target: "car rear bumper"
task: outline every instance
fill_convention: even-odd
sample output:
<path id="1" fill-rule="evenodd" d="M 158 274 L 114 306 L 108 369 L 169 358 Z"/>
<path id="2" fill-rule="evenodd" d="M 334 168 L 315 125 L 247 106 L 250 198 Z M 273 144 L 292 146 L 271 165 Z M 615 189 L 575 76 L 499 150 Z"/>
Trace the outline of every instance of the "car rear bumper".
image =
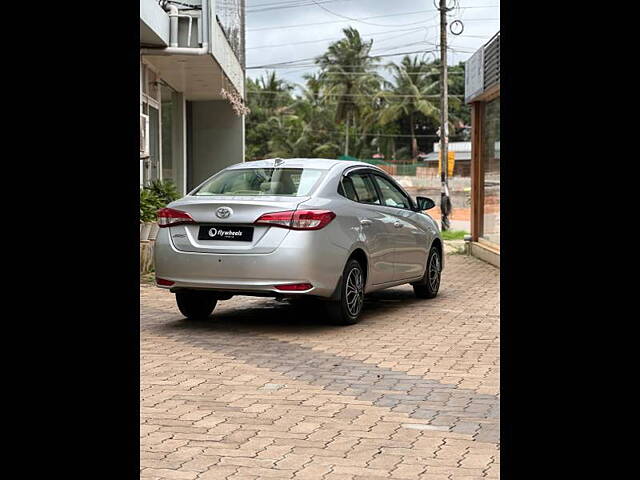
<path id="1" fill-rule="evenodd" d="M 237 294 L 241 292 L 261 294 L 286 295 L 311 295 L 323 297 L 329 297 L 334 293 L 348 255 L 348 251 L 330 242 L 324 231 L 290 231 L 279 247 L 273 252 L 266 254 L 220 254 L 178 251 L 174 246 L 167 227 L 159 230 L 155 244 L 154 255 L 156 276 L 174 283 L 169 286 L 159 286 L 163 288 L 178 289 L 185 288 L 206 289 L 230 292 Z M 311 283 L 312 289 L 298 292 L 284 292 L 277 289 L 278 284 Z"/>

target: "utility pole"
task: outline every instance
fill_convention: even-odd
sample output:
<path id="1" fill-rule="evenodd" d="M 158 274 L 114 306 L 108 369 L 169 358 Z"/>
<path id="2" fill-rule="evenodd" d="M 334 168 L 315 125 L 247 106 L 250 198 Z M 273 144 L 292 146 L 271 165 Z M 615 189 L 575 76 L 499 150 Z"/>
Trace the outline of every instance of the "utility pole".
<path id="1" fill-rule="evenodd" d="M 449 230 L 449 215 L 451 208 L 451 202 L 449 197 L 448 178 L 448 79 L 447 56 L 447 34 L 446 30 L 447 26 L 447 0 L 439 0 L 440 22 L 440 51 L 441 55 L 440 88 L 440 118 L 441 122 L 440 131 L 441 178 L 441 231 Z"/>
<path id="2" fill-rule="evenodd" d="M 348 109 L 346 114 L 345 133 L 345 154 L 343 155 L 348 156 L 349 154 L 349 113 Z"/>

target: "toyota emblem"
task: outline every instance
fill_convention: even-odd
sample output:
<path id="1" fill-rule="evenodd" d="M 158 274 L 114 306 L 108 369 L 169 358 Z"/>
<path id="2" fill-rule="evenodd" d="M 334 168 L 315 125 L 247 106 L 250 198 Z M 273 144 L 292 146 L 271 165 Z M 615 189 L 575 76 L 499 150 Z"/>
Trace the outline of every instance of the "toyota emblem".
<path id="1" fill-rule="evenodd" d="M 224 219 L 230 217 L 233 212 L 232 212 L 231 208 L 227 207 L 221 207 L 216 210 L 216 216 L 219 218 Z"/>

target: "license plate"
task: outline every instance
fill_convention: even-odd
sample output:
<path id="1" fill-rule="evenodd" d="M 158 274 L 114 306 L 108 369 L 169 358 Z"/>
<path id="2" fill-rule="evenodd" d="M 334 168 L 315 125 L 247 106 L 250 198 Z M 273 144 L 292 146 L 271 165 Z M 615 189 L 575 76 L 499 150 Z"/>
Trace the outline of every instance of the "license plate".
<path id="1" fill-rule="evenodd" d="M 252 227 L 229 226 L 225 225 L 203 225 L 199 227 L 198 240 L 214 240 L 237 241 L 252 241 L 254 228 Z"/>

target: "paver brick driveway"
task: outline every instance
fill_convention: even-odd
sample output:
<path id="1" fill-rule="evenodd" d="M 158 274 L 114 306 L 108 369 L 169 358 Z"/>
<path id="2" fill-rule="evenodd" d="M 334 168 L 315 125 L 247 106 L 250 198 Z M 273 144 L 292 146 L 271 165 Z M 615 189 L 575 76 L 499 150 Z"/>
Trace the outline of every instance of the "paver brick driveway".
<path id="1" fill-rule="evenodd" d="M 451 255 L 447 259 L 439 296 L 431 300 L 416 300 L 409 285 L 374 293 L 367 300 L 360 324 L 348 327 L 326 326 L 314 305 L 282 303 L 269 299 L 238 297 L 218 303 L 211 320 L 190 324 L 178 313 L 172 293 L 141 284 L 141 478 L 166 479 L 243 479 L 268 478 L 319 479 L 373 479 L 377 478 L 451 480 L 499 478 L 499 270 L 472 257 Z"/>

